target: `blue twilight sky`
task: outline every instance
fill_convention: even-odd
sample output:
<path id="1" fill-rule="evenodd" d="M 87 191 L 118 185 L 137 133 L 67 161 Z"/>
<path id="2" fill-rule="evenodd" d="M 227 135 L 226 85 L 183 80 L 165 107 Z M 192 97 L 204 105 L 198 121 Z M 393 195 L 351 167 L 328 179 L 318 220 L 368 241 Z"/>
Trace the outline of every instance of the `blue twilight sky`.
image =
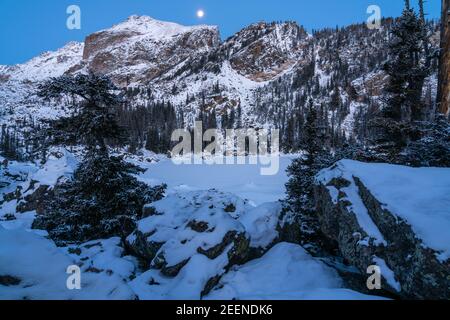
<path id="1" fill-rule="evenodd" d="M 223 39 L 251 23 L 263 20 L 268 21 L 293 20 L 304 26 L 308 30 L 347 25 L 351 23 L 367 21 L 368 15 L 366 11 L 368 6 L 374 4 L 380 6 L 383 16 L 399 16 L 405 0 L 38 0 L 0 0 L 0 64 L 12 64 L 21 63 L 45 51 L 54 50 L 61 47 L 70 41 L 82 41 L 86 35 L 111 26 L 124 20 L 132 14 L 147 15 L 157 19 L 191 25 L 200 23 L 218 25 Z M 66 25 L 67 15 L 66 10 L 69 5 L 78 5 L 81 9 L 81 30 L 67 30 Z M 428 0 L 426 7 L 429 18 L 439 18 L 441 0 Z M 199 9 L 205 10 L 205 17 L 201 19 L 197 18 L 196 13 Z"/>

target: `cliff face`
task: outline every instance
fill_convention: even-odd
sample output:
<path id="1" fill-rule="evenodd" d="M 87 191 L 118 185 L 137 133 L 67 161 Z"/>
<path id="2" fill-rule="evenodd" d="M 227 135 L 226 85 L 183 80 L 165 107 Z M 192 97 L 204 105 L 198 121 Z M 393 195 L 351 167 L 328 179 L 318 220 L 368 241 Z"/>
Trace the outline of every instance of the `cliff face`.
<path id="1" fill-rule="evenodd" d="M 439 80 L 440 82 L 439 88 L 440 90 L 440 109 L 443 114 L 449 115 L 450 111 L 450 0 L 442 0 L 442 12 L 441 43 L 441 47 L 442 51 L 441 56 L 441 64 Z"/>

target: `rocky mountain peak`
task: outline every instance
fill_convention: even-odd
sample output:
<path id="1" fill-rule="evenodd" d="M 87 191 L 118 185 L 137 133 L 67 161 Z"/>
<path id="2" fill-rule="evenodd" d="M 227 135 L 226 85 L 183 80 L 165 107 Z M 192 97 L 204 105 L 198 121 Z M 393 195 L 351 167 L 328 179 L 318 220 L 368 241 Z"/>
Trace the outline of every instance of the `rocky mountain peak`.
<path id="1" fill-rule="evenodd" d="M 169 71 L 192 55 L 208 51 L 220 45 L 220 35 L 217 27 L 204 25 L 194 26 L 184 26 L 174 23 L 161 21 L 145 16 L 131 16 L 124 22 L 105 30 L 100 31 L 90 35 L 86 38 L 83 56 L 83 67 L 90 71 L 108 75 L 119 85 L 125 86 L 131 83 L 139 82 L 140 84 L 147 83 L 153 79 Z"/>
<path id="2" fill-rule="evenodd" d="M 109 29 L 101 31 L 99 32 L 108 32 L 112 33 L 117 32 L 129 32 L 132 34 L 136 34 L 145 35 L 146 37 L 150 37 L 157 41 L 158 40 L 163 41 L 186 33 L 190 33 L 203 30 L 208 30 L 218 32 L 218 28 L 215 26 L 204 25 L 188 26 L 184 26 L 176 23 L 161 21 L 148 16 L 132 15 L 125 21 L 116 25 Z"/>

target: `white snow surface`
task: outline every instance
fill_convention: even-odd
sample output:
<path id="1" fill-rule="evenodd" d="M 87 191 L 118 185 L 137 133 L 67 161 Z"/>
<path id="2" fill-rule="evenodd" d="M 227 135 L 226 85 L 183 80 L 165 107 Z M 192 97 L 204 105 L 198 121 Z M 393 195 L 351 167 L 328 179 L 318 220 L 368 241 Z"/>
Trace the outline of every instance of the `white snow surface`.
<path id="1" fill-rule="evenodd" d="M 108 29 L 100 31 L 101 32 L 107 31 L 110 32 L 129 32 L 141 34 L 156 41 L 162 41 L 171 40 L 169 39 L 187 32 L 191 32 L 195 30 L 204 29 L 218 30 L 216 26 L 201 25 L 189 26 L 184 26 L 176 23 L 157 20 L 148 16 L 131 15 L 127 20 Z"/>
<path id="2" fill-rule="evenodd" d="M 156 269 L 141 269 L 136 257 L 126 256 L 120 238 L 96 240 L 81 244 L 58 248 L 43 230 L 30 230 L 36 212 L 15 213 L 15 200 L 0 206 L 0 275 L 7 275 L 19 279 L 21 283 L 14 285 L 0 285 L 0 299 L 135 299 L 232 299 L 369 299 L 373 298 L 343 288 L 341 279 L 336 272 L 318 259 L 312 257 L 301 247 L 296 245 L 278 244 L 262 257 L 227 271 L 229 256 L 234 244 L 230 243 L 220 255 L 212 259 L 198 252 L 198 247 L 206 250 L 219 244 L 228 231 L 237 231 L 249 239 L 251 247 L 267 248 L 278 236 L 276 226 L 282 207 L 277 200 L 283 197 L 284 184 L 287 178 L 282 167 L 278 176 L 261 176 L 258 165 L 199 165 L 177 166 L 169 159 L 151 154 L 144 154 L 138 157 L 129 157 L 128 161 L 134 162 L 149 170 L 138 178 L 152 184 L 169 181 L 169 194 L 160 201 L 150 204 L 160 215 L 153 215 L 138 222 L 138 230 L 149 234 L 149 240 L 164 243 L 160 250 L 169 266 L 188 260 L 175 278 L 169 278 Z M 25 191 L 33 178 L 40 184 L 55 183 L 62 177 L 70 177 L 78 163 L 75 157 L 65 150 L 54 150 L 45 165 L 9 163 L 8 168 L 11 172 L 24 174 L 24 178 L 14 182 L 6 188 L 22 185 Z M 67 266 L 78 265 L 81 269 L 82 290 L 70 290 L 66 288 Z M 220 285 L 206 297 L 201 294 L 208 280 L 216 276 L 223 276 Z M 205 232 L 197 232 L 188 225 L 193 220 L 207 222 L 209 229 Z M 281 167 L 288 165 L 293 156 L 281 156 Z M 15 220 L 6 220 L 2 217 L 13 210 Z M 127 241 L 135 240 L 133 233 Z"/>
<path id="3" fill-rule="evenodd" d="M 282 206 L 280 202 L 273 202 L 269 203 L 265 203 L 256 207 L 251 209 L 239 218 L 239 221 L 244 225 L 245 229 L 250 235 L 250 246 L 257 248 L 267 248 L 278 237 L 278 233 L 276 229 L 282 209 Z"/>
<path id="4" fill-rule="evenodd" d="M 114 274 L 83 272 L 81 278 L 81 290 L 69 290 L 65 284 L 69 276 L 66 272 L 69 266 L 75 265 L 75 261 L 67 254 L 63 253 L 53 242 L 35 233 L 26 231 L 22 229 L 7 230 L 0 226 L 0 275 L 13 277 L 20 280 L 20 284 L 8 286 L 0 285 L 0 299 L 16 300 L 29 299 L 45 300 L 49 299 L 62 300 L 85 299 L 132 299 L 134 294 L 128 286 L 121 278 Z"/>
<path id="5" fill-rule="evenodd" d="M 401 291 L 401 287 L 400 283 L 396 280 L 394 272 L 388 267 L 384 259 L 382 259 L 376 256 L 374 256 L 372 260 L 376 265 L 380 267 L 381 274 L 386 280 L 389 285 L 393 288 L 399 292 Z"/>
<path id="6" fill-rule="evenodd" d="M 58 148 L 58 150 L 50 154 L 47 161 L 33 176 L 33 180 L 38 181 L 41 185 L 45 185 L 52 186 L 56 184 L 61 177 L 71 178 L 78 165 L 78 160 L 69 152 L 63 148 Z"/>
<path id="7" fill-rule="evenodd" d="M 360 224 L 368 234 L 380 239 L 376 226 L 370 218 L 355 188 L 353 177 L 358 177 L 376 199 L 380 201 L 387 210 L 404 220 L 411 226 L 417 237 L 423 241 L 423 245 L 437 251 L 439 260 L 444 261 L 450 258 L 450 168 L 415 168 L 397 165 L 368 163 L 348 160 L 341 160 L 334 166 L 319 173 L 317 180 L 325 185 L 333 178 L 342 177 L 352 182 L 352 186 L 343 190 L 351 192 L 347 194 L 354 206 Z"/>
<path id="8" fill-rule="evenodd" d="M 250 201 L 250 203 L 256 206 L 264 203 L 277 201 L 285 197 L 285 184 L 288 180 L 286 170 L 296 155 L 281 155 L 279 159 L 280 163 L 280 167 L 277 175 L 267 176 L 260 175 L 261 165 L 253 165 L 249 164 L 237 165 L 213 165 L 201 164 L 203 165 L 175 164 L 171 159 L 163 158 L 158 162 L 141 164 L 145 168 L 149 170 L 138 178 L 151 185 L 155 185 L 163 183 L 168 184 L 168 193 L 187 191 L 206 190 L 217 188 L 222 191 L 232 193 L 242 198 Z"/>
<path id="9" fill-rule="evenodd" d="M 233 299 L 242 300 L 295 300 L 329 300 L 350 299 L 354 300 L 377 299 L 377 297 L 364 295 L 347 289 L 342 288 L 342 281 L 335 270 L 327 266 L 322 262 L 312 257 L 299 245 L 284 243 L 279 243 L 266 253 L 262 258 L 251 261 L 242 266 L 236 267 L 221 279 L 217 289 L 211 292 L 205 299 L 218 300 L 229 300 Z"/>

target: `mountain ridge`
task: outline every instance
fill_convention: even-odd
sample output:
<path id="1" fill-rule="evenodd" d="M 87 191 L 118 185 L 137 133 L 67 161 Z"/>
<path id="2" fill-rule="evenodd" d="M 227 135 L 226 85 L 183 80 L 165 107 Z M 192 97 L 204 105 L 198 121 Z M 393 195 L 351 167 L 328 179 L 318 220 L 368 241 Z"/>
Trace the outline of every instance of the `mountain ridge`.
<path id="1" fill-rule="evenodd" d="M 169 22 L 164 22 L 145 16 L 132 16 L 123 22 L 89 35 L 84 43 L 71 43 L 52 53 L 46 53 L 24 64 L 13 66 L 0 66 L 0 114 L 5 125 L 26 119 L 34 123 L 66 114 L 70 97 L 62 101 L 43 102 L 35 93 L 38 83 L 53 76 L 92 72 L 110 77 L 114 83 L 127 91 L 127 108 L 136 108 L 168 103 L 176 109 L 176 127 L 191 127 L 197 118 L 205 113 L 217 118 L 210 121 L 220 128 L 238 127 L 277 128 L 286 140 L 299 141 L 307 103 L 311 101 L 316 108 L 322 112 L 323 120 L 336 139 L 361 138 L 366 134 L 363 122 L 379 105 L 387 79 L 381 67 L 387 57 L 386 42 L 394 19 L 383 19 L 381 29 L 371 31 L 363 24 L 356 24 L 341 28 L 320 30 L 310 34 L 295 22 L 259 22 L 251 24 L 224 41 L 220 39 L 219 29 L 215 26 L 183 26 Z M 427 80 L 424 97 L 431 101 L 436 94 L 437 68 Z M 438 32 L 437 24 L 430 22 L 430 30 Z M 130 123 L 132 127 L 150 125 Z M 166 30 L 160 33 L 154 30 Z"/>

